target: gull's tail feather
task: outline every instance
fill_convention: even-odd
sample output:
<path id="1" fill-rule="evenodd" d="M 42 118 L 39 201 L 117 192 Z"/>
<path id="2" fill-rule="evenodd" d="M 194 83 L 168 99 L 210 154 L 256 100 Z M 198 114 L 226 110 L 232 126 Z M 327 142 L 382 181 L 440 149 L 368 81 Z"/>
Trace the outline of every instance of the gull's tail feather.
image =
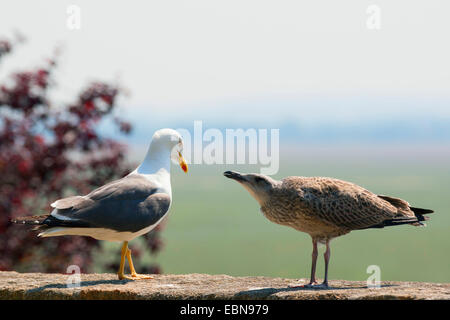
<path id="1" fill-rule="evenodd" d="M 42 225 L 43 221 L 50 216 L 48 215 L 41 215 L 37 216 L 33 216 L 19 217 L 11 220 L 11 222 L 16 224 L 35 225 Z"/>
<path id="2" fill-rule="evenodd" d="M 426 224 L 420 221 L 429 220 L 427 219 L 421 219 L 417 217 L 398 217 L 400 218 L 395 218 L 386 220 L 382 222 L 381 223 L 366 227 L 360 228 L 362 229 L 377 228 L 382 228 L 392 226 L 396 226 L 401 225 L 408 224 L 416 226 L 426 226 Z"/>
<path id="3" fill-rule="evenodd" d="M 31 230 L 38 231 L 42 231 L 47 229 L 48 227 L 44 221 L 51 215 L 45 215 L 31 216 L 19 217 L 11 220 L 12 223 L 26 225 L 34 226 L 35 227 Z"/>
<path id="4" fill-rule="evenodd" d="M 414 214 L 418 221 L 415 225 L 414 223 L 413 225 L 418 226 L 426 226 L 426 224 L 421 221 L 424 221 L 430 220 L 430 218 L 422 215 L 426 214 L 430 214 L 435 212 L 434 211 L 430 209 L 426 209 L 413 207 L 409 207 L 410 210 L 414 212 Z"/>
<path id="5" fill-rule="evenodd" d="M 423 221 L 429 220 L 429 217 L 424 217 L 423 214 L 429 214 L 434 212 L 433 210 L 413 207 L 410 206 L 408 202 L 402 199 L 382 195 L 378 195 L 378 197 L 388 202 L 399 210 L 399 213 L 406 213 L 406 215 L 394 217 L 394 218 L 386 220 L 378 224 L 371 226 L 366 228 L 383 228 L 389 226 L 394 226 L 399 225 L 408 224 L 416 226 L 427 226 Z M 414 212 L 414 216 L 411 215 L 411 210 L 413 214 Z"/>
<path id="6" fill-rule="evenodd" d="M 363 229 L 374 228 L 382 228 L 390 226 L 394 226 L 408 224 L 416 226 L 421 226 L 423 227 L 427 225 L 422 221 L 426 221 L 430 219 L 430 218 L 422 215 L 429 214 L 434 212 L 434 210 L 411 207 L 408 208 L 414 213 L 414 217 L 398 217 L 391 219 L 386 220 L 378 224 L 371 226 L 363 228 Z"/>
<path id="7" fill-rule="evenodd" d="M 429 214 L 434 213 L 434 211 L 430 209 L 426 209 L 413 207 L 409 207 L 409 209 L 411 209 L 417 217 L 417 215 Z"/>

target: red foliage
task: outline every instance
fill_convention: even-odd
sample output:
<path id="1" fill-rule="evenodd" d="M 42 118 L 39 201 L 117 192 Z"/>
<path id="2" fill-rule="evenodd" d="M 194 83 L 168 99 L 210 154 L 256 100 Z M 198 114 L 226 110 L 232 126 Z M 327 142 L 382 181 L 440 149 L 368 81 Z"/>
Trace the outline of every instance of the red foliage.
<path id="1" fill-rule="evenodd" d="M 64 107 L 54 108 L 47 94 L 48 88 L 52 86 L 51 76 L 56 64 L 53 58 L 45 67 L 13 74 L 8 84 L 0 84 L 0 250 L 0 270 L 9 270 L 51 272 L 65 272 L 68 265 L 77 264 L 85 272 L 89 271 L 92 261 L 91 251 L 94 247 L 100 250 L 99 241 L 86 237 L 59 237 L 42 239 L 25 227 L 12 225 L 10 220 L 16 217 L 50 212 L 49 204 L 57 199 L 74 194 L 86 194 L 94 188 L 127 174 L 131 168 L 125 161 L 126 148 L 115 140 L 102 137 L 97 129 L 98 122 L 112 120 L 123 134 L 129 134 L 132 129 L 131 124 L 112 115 L 121 88 L 102 82 L 91 83 L 80 93 L 74 103 Z M 152 253 L 159 251 L 161 246 L 158 231 L 146 236 Z M 11 52 L 12 46 L 10 42 L 0 40 L 0 58 Z M 159 271 L 159 266 L 148 266 L 148 270 Z"/>

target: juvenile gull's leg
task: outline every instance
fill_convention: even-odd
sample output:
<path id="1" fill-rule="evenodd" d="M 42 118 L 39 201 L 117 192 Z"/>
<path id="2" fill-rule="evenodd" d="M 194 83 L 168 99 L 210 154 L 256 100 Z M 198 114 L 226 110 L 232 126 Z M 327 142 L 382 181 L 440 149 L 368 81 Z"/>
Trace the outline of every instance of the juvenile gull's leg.
<path id="1" fill-rule="evenodd" d="M 329 240 L 327 240 L 326 243 L 326 250 L 324 254 L 325 268 L 325 272 L 324 281 L 321 285 L 321 286 L 326 287 L 328 287 L 328 268 L 330 257 L 330 251 Z"/>
<path id="2" fill-rule="evenodd" d="M 289 286 L 292 288 L 300 288 L 298 287 L 305 288 L 310 288 L 317 284 L 315 277 L 316 265 L 318 253 L 317 240 L 313 238 L 312 242 L 313 244 L 312 258 L 312 262 L 311 271 L 310 280 L 309 284 L 303 285 L 299 285 Z"/>
<path id="3" fill-rule="evenodd" d="M 312 264 L 311 271 L 310 280 L 309 284 L 302 286 L 306 288 L 311 287 L 312 287 L 317 284 L 317 282 L 315 278 L 316 266 L 318 254 L 317 240 L 313 239 L 313 243 L 312 260 Z"/>
<path id="4" fill-rule="evenodd" d="M 325 274 L 323 283 L 313 286 L 314 288 L 318 288 L 325 289 L 329 288 L 328 283 L 328 268 L 330 257 L 330 248 L 329 244 L 330 240 L 326 240 L 326 250 L 324 254 L 325 268 Z"/>

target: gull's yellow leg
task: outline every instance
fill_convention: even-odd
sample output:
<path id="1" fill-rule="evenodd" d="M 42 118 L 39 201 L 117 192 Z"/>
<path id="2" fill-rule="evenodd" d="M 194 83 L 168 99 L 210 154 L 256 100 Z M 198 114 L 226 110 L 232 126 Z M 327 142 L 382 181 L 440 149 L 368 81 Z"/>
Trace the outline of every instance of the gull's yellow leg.
<path id="1" fill-rule="evenodd" d="M 138 275 L 135 270 L 132 260 L 131 254 L 131 250 L 127 248 L 126 255 L 129 264 L 131 275 L 131 279 L 137 279 L 135 280 L 142 279 L 153 279 L 153 277 L 151 276 L 142 275 Z"/>
<path id="2" fill-rule="evenodd" d="M 125 276 L 124 271 L 125 262 L 125 258 L 128 248 L 128 243 L 129 242 L 125 241 L 122 246 L 121 253 L 121 258 L 120 265 L 118 273 L 118 276 L 119 280 L 128 279 L 130 279 L 130 277 Z"/>

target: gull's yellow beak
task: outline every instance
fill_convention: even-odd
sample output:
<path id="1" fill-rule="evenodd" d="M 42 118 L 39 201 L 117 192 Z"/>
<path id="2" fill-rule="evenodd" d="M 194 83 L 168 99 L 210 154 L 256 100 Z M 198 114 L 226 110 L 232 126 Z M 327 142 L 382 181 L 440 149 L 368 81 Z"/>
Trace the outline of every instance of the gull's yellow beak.
<path id="1" fill-rule="evenodd" d="M 181 153 L 179 152 L 178 151 L 179 159 L 179 163 L 182 170 L 186 173 L 188 172 L 188 166 L 183 157 Z"/>

